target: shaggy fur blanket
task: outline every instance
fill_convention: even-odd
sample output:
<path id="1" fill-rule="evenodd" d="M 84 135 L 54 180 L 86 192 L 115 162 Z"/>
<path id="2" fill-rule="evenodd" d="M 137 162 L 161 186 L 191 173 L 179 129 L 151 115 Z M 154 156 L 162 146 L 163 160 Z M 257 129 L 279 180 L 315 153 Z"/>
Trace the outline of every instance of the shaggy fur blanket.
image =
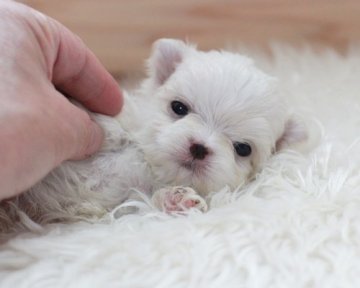
<path id="1" fill-rule="evenodd" d="M 360 287 L 360 53 L 353 49 L 344 57 L 330 51 L 318 53 L 306 49 L 302 51 L 276 47 L 272 60 L 260 55 L 255 55 L 256 62 L 271 75 L 277 76 L 288 94 L 289 101 L 298 112 L 318 120 L 322 133 L 318 144 L 310 153 L 302 154 L 289 151 L 276 155 L 251 184 L 236 192 L 222 190 L 210 196 L 210 211 L 204 214 L 192 212 L 187 215 L 172 216 L 156 211 L 146 202 L 126 202 L 99 221 L 70 224 L 53 224 L 46 227 L 38 227 L 38 232 L 22 234 L 0 246 L 0 287 L 123 287 L 222 287 L 285 287 Z"/>

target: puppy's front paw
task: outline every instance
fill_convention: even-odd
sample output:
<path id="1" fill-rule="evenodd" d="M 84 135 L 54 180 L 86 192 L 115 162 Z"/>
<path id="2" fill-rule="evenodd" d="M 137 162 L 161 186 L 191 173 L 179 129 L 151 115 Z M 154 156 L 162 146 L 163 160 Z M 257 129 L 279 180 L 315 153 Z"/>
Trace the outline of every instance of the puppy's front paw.
<path id="1" fill-rule="evenodd" d="M 163 211 L 168 212 L 179 212 L 188 210 L 194 208 L 204 212 L 206 212 L 208 208 L 206 203 L 204 199 L 196 193 L 193 189 L 189 187 L 176 186 L 174 187 L 168 187 L 157 190 L 154 194 L 152 198 L 154 205 Z"/>

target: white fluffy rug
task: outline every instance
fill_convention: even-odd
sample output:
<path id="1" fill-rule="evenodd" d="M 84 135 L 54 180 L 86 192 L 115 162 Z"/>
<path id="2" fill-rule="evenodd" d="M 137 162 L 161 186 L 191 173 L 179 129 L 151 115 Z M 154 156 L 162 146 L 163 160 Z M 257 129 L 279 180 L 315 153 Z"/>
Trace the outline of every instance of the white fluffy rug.
<path id="1" fill-rule="evenodd" d="M 141 203 L 126 203 L 138 207 L 139 213 L 117 217 L 118 212 L 114 212 L 98 223 L 79 223 L 72 225 L 52 225 L 43 229 L 39 228 L 39 233 L 22 235 L 0 246 L 0 287 L 192 287 L 196 288 L 203 287 L 267 287 L 360 287 L 360 52 L 354 50 L 344 57 L 331 52 L 316 54 L 308 50 L 296 51 L 289 49 L 275 48 L 275 61 L 268 61 L 265 57 L 257 56 L 258 64 L 271 74 L 277 76 L 288 91 L 289 100 L 300 113 L 318 118 L 323 127 L 323 136 L 318 147 L 312 153 L 305 155 L 288 152 L 275 156 L 255 182 L 238 193 L 218 192 L 211 199 L 211 210 L 205 214 L 197 213 L 175 217 L 160 213 Z"/>

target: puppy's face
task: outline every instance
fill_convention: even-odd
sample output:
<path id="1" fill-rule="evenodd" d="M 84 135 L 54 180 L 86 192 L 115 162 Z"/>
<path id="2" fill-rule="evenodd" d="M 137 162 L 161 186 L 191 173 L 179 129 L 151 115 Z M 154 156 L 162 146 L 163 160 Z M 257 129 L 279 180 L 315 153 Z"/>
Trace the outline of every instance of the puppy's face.
<path id="1" fill-rule="evenodd" d="M 293 125 L 288 125 L 286 108 L 277 94 L 276 81 L 255 68 L 251 60 L 242 56 L 226 52 L 201 52 L 180 41 L 172 40 L 161 40 L 155 43 L 153 54 L 149 61 L 150 67 L 150 76 L 143 86 L 142 91 L 146 98 L 148 109 L 140 140 L 146 158 L 159 180 L 167 185 L 180 185 L 193 187 L 202 195 L 222 188 L 227 185 L 233 189 L 244 184 L 249 180 L 276 149 L 292 137 L 301 139 L 302 135 L 293 136 Z"/>

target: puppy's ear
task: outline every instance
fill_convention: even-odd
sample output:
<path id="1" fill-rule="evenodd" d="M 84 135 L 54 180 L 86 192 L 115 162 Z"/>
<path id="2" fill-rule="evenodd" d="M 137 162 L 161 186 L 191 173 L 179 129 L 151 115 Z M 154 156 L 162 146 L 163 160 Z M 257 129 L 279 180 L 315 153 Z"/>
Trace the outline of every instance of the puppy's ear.
<path id="1" fill-rule="evenodd" d="M 309 139 L 309 135 L 308 128 L 304 121 L 297 117 L 293 116 L 287 120 L 282 136 L 277 140 L 276 145 L 276 151 L 288 148 L 301 148 L 301 146 L 306 146 Z"/>
<path id="2" fill-rule="evenodd" d="M 178 64 L 182 62 L 184 57 L 185 53 L 192 48 L 183 42 L 179 40 L 169 39 L 160 39 L 153 44 L 153 51 L 148 63 L 149 67 L 150 76 L 154 79 L 156 84 L 160 86 L 164 84 L 169 77 L 173 74 Z"/>

